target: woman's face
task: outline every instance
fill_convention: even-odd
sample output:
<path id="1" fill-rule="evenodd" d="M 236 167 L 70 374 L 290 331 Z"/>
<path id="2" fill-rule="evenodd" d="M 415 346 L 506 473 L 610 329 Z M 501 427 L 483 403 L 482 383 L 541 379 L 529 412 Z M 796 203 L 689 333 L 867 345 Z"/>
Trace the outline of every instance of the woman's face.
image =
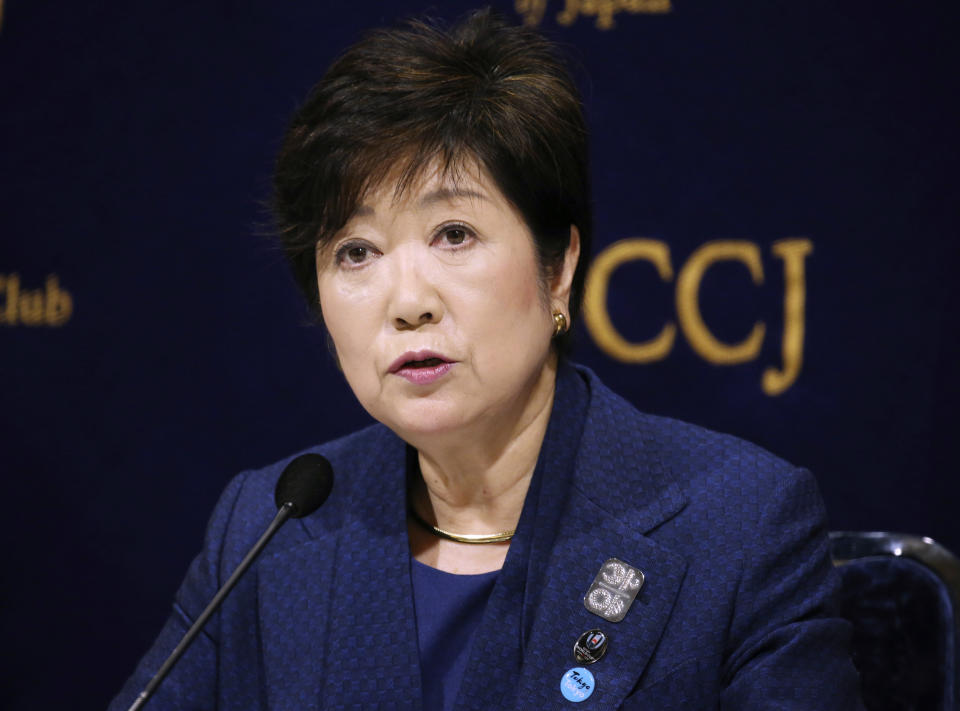
<path id="1" fill-rule="evenodd" d="M 320 306 L 346 379 L 364 408 L 374 417 L 409 441 L 433 434 L 468 433 L 477 426 L 506 430 L 517 426 L 552 395 L 553 379 L 546 376 L 553 328 L 552 311 L 560 307 L 566 314 L 569 283 L 576 260 L 568 258 L 562 273 L 543 283 L 531 234 L 523 219 L 482 171 L 475 169 L 453 181 L 445 181 L 436 173 L 413 185 L 397 200 L 392 181 L 370 194 L 347 225 L 327 244 L 318 249 L 317 264 Z"/>

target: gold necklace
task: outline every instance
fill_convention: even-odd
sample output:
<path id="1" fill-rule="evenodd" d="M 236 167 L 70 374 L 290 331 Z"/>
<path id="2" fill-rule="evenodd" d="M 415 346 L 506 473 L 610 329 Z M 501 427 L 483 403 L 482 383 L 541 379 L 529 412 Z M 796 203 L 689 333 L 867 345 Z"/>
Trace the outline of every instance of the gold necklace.
<path id="1" fill-rule="evenodd" d="M 458 534 L 450 532 L 428 523 L 418 514 L 412 505 L 408 507 L 410 514 L 415 521 L 433 535 L 460 543 L 475 544 L 486 544 L 504 542 L 508 541 L 515 535 L 515 530 L 506 531 L 493 534 Z"/>

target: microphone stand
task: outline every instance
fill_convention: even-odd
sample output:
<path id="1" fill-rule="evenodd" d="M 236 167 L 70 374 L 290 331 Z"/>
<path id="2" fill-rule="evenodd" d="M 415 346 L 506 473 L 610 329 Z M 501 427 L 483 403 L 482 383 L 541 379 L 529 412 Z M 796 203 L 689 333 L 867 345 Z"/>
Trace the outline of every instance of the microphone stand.
<path id="1" fill-rule="evenodd" d="M 279 509 L 272 522 L 240 563 L 227 581 L 219 590 L 205 609 L 189 629 L 180 642 L 127 711 L 140 711 L 151 697 L 159 686 L 205 625 L 253 562 L 279 529 L 293 514 L 295 507 L 293 503 L 287 501 Z"/>

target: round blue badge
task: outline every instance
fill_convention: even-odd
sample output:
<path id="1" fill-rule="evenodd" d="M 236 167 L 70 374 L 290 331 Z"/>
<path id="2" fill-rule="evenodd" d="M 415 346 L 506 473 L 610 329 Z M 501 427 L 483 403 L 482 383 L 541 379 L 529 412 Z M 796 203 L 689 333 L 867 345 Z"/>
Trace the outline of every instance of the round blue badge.
<path id="1" fill-rule="evenodd" d="M 595 686 L 594 675 L 584 667 L 577 667 L 569 670 L 563 675 L 560 684 L 560 688 L 561 692 L 566 699 L 575 703 L 584 701 L 593 693 Z"/>

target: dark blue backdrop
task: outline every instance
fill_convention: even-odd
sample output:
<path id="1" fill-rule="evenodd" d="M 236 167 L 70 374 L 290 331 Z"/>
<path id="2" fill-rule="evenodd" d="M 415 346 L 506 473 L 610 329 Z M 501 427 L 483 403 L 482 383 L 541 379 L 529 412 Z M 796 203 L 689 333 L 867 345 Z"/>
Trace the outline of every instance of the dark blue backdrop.
<path id="1" fill-rule="evenodd" d="M 373 2 L 161 1 L 148 4 L 6 0 L 0 28 L 0 453 L 5 561 L 0 589 L 0 707 L 102 709 L 161 624 L 217 494 L 233 473 L 354 429 L 367 421 L 333 366 L 273 244 L 262 236 L 273 156 L 288 115 L 334 56 L 364 29 L 424 10 L 455 18 L 468 3 Z M 660 360 L 627 364 L 599 346 L 597 330 L 582 329 L 575 354 L 643 410 L 672 415 L 753 440 L 818 474 L 834 528 L 899 530 L 930 535 L 960 550 L 960 526 L 953 515 L 960 490 L 953 459 L 958 350 L 956 68 L 957 4 L 925 0 L 776 1 L 704 0 L 523 0 L 494 3 L 508 15 L 529 18 L 566 46 L 577 67 L 593 135 L 598 253 L 620 239 L 645 238 L 669 250 L 669 270 L 660 275 L 649 260 L 628 261 L 614 271 L 598 307 L 625 341 L 642 344 L 673 323 L 676 340 Z M 764 280 L 757 285 L 743 262 L 721 260 L 695 281 L 703 321 L 720 344 L 743 341 L 757 320 L 767 325 L 759 350 L 737 365 L 715 365 L 677 309 L 676 287 L 704 246 L 717 240 L 756 252 Z M 784 262 L 772 249 L 782 239 L 806 239 L 803 362 L 798 378 L 779 396 L 763 392 L 763 370 L 782 366 Z"/>

